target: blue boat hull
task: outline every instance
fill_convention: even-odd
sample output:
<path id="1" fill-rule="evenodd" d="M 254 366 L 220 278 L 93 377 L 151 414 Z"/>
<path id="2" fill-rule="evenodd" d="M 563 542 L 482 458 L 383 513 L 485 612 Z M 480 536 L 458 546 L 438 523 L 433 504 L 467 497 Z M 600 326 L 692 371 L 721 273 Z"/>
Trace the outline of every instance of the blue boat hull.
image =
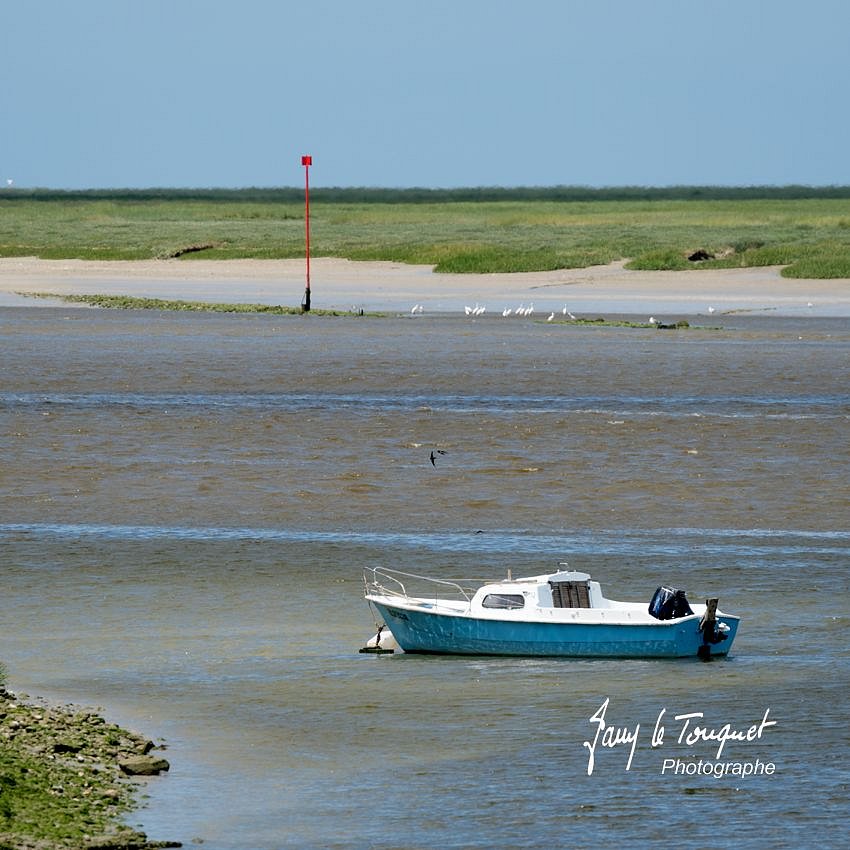
<path id="1" fill-rule="evenodd" d="M 699 617 L 695 616 L 676 621 L 661 621 L 643 624 L 611 624 L 561 623 L 487 619 L 391 606 L 373 599 L 373 603 L 383 616 L 395 639 L 405 652 L 453 654 L 534 656 L 661 658 L 697 656 L 704 640 L 698 629 Z M 721 642 L 709 645 L 711 657 L 728 654 L 734 639 L 739 621 L 737 617 L 723 615 L 718 618 L 729 626 L 727 638 Z"/>

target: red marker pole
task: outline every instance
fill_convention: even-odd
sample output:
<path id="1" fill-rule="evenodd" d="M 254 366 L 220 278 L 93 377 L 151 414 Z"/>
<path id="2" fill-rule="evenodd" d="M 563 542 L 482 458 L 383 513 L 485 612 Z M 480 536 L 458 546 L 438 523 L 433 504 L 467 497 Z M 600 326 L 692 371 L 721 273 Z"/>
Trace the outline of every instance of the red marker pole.
<path id="1" fill-rule="evenodd" d="M 306 286 L 304 298 L 301 309 L 305 312 L 310 312 L 311 302 L 310 275 L 310 230 L 309 207 L 309 168 L 312 163 L 312 156 L 308 155 L 304 155 L 301 160 L 302 164 L 305 168 L 305 219 L 306 253 Z"/>

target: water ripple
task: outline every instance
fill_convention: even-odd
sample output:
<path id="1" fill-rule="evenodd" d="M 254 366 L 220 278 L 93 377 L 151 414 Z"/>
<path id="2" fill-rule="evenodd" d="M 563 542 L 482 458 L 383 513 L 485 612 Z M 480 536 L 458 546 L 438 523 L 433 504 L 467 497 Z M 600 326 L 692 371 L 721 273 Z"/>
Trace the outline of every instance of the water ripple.
<path id="1" fill-rule="evenodd" d="M 444 394 L 236 393 L 31 393 L 0 392 L 0 408 L 57 407 L 72 409 L 119 408 L 158 412 L 185 409 L 297 411 L 312 410 L 342 410 L 366 412 L 428 410 L 464 413 L 522 414 L 567 412 L 616 414 L 634 416 L 659 414 L 742 418 L 758 416 L 799 417 L 850 416 L 850 394 L 824 394 L 799 396 L 745 395 L 675 395 L 653 396 L 631 395 L 606 395 Z"/>
<path id="2" fill-rule="evenodd" d="M 73 540 L 89 538 L 144 541 L 159 540 L 288 542 L 413 549 L 435 552 L 530 553 L 653 555 L 688 555 L 698 543 L 702 554 L 733 555 L 799 555 L 809 553 L 850 556 L 850 531 L 804 531 L 788 529 L 708 529 L 684 528 L 575 531 L 545 534 L 506 529 L 482 531 L 429 532 L 411 531 L 344 531 L 243 527 L 114 525 L 74 523 L 0 523 L 0 537 L 30 535 L 34 537 Z"/>

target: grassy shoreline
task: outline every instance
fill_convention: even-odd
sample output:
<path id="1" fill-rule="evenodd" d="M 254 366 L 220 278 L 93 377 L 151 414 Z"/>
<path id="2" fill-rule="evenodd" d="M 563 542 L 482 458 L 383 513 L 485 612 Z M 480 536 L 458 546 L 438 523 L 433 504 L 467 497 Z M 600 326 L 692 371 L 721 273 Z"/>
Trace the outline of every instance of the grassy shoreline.
<path id="1" fill-rule="evenodd" d="M 180 843 L 149 841 L 145 835 L 125 824 L 125 817 L 138 807 L 139 786 L 125 778 L 130 774 L 166 769 L 168 763 L 153 753 L 154 744 L 142 736 L 106 722 L 100 715 L 74 708 L 42 705 L 6 691 L 0 680 L 0 850 L 151 850 L 166 847 L 180 847 Z"/>
<path id="2" fill-rule="evenodd" d="M 438 272 L 475 274 L 581 268 L 626 259 L 633 270 L 708 269 L 782 265 L 785 277 L 850 278 L 850 187 L 811 189 L 805 187 L 626 189 L 596 190 L 556 187 L 552 189 L 404 190 L 318 189 L 311 192 L 311 244 L 313 256 L 433 265 Z M 183 263 L 198 259 L 290 259 L 304 256 L 304 195 L 297 190 L 171 190 L 76 192 L 25 192 L 17 189 L 0 191 L 0 257 L 34 256 L 46 259 L 132 260 L 179 257 Z"/>

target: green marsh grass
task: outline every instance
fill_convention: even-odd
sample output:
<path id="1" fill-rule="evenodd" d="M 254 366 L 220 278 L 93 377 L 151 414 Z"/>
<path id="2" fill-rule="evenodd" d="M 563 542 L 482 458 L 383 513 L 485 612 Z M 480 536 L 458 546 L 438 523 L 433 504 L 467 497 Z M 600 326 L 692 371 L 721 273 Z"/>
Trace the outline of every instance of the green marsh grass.
<path id="1" fill-rule="evenodd" d="M 802 188 L 722 190 L 695 187 L 664 190 L 443 190 L 314 190 L 311 194 L 311 255 L 435 265 L 437 271 L 475 274 L 577 268 L 623 260 L 634 269 L 675 269 L 783 265 L 788 277 L 850 277 L 850 189 L 834 188 L 804 192 Z M 179 260 L 240 258 L 300 258 L 304 252 L 303 199 L 296 190 L 67 192 L 0 192 L 0 256 L 35 256 L 51 259 L 123 260 L 172 257 L 194 246 L 212 246 L 183 255 Z M 701 248 L 716 258 L 693 264 L 686 257 Z"/>

